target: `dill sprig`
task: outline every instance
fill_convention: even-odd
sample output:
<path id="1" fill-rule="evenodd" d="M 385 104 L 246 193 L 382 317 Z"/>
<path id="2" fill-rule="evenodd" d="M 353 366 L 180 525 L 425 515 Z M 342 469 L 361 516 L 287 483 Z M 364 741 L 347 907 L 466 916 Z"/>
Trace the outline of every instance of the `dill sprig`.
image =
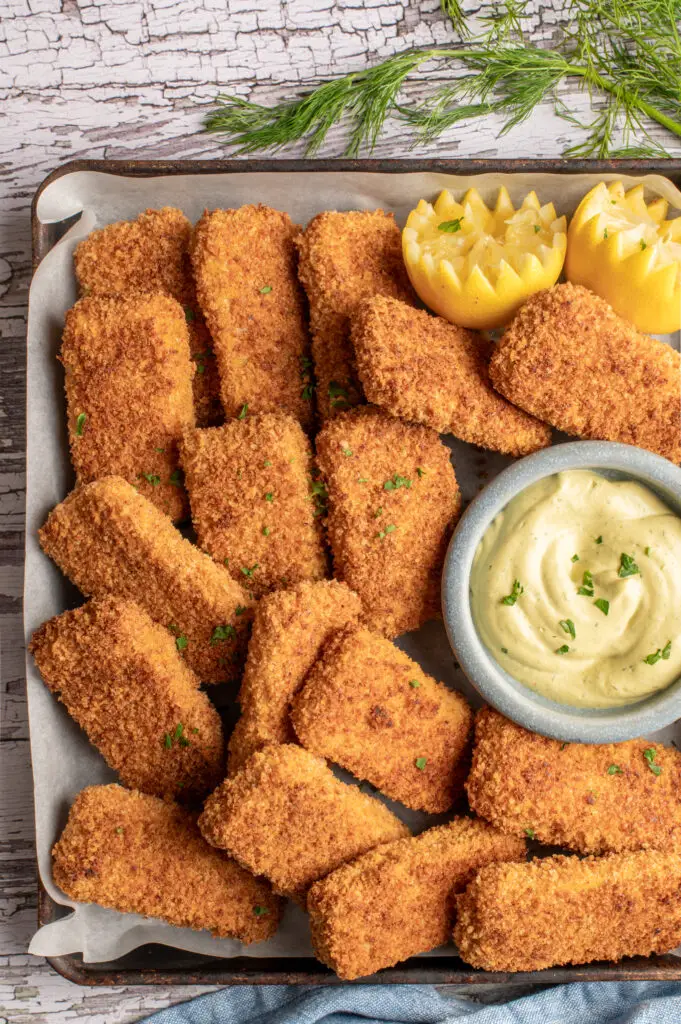
<path id="1" fill-rule="evenodd" d="M 653 121 L 681 138 L 681 0 L 567 0 L 559 14 L 560 40 L 550 48 L 527 42 L 523 35 L 525 0 L 508 0 L 493 7 L 494 14 L 482 19 L 483 31 L 455 46 L 412 49 L 392 56 L 374 66 L 324 83 L 300 97 L 267 107 L 233 96 L 219 97 L 220 107 L 206 119 L 206 129 L 221 134 L 242 153 L 284 146 L 305 139 L 309 155 L 318 151 L 334 124 L 349 123 L 350 133 L 345 153 L 355 157 L 363 147 L 372 150 L 388 116 L 398 116 L 413 128 L 417 141 L 429 142 L 459 122 L 491 113 L 503 116 L 503 133 L 529 118 L 540 103 L 551 99 L 557 114 L 586 131 L 584 140 L 566 151 L 566 156 L 633 156 L 666 155 L 664 149 L 649 136 Z M 455 72 L 454 77 L 419 104 L 407 105 L 399 99 L 406 79 L 429 62 Z M 568 81 L 576 81 L 588 91 L 594 112 L 593 120 L 584 124 L 566 107 L 559 91 Z M 441 6 L 461 38 L 467 30 L 458 0 L 441 0 Z"/>

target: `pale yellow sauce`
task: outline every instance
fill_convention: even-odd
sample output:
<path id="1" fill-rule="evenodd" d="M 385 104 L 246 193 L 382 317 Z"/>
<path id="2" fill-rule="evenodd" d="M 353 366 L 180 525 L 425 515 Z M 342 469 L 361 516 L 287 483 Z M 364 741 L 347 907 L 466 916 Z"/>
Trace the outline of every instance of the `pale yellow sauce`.
<path id="1" fill-rule="evenodd" d="M 476 551 L 471 574 L 471 603 L 473 618 L 482 640 L 501 666 L 523 684 L 557 702 L 582 707 L 608 707 L 636 702 L 665 687 L 681 675 L 681 520 L 647 487 L 632 481 L 612 481 L 590 470 L 558 473 L 531 486 L 510 502 L 489 527 Z M 632 558 L 640 571 L 624 577 L 620 576 L 622 553 Z M 513 604 L 503 604 L 503 598 L 513 593 L 515 580 L 523 589 Z M 586 582 L 592 596 L 577 593 L 589 572 L 593 583 Z M 596 600 L 609 602 L 607 615 L 595 604 Z M 652 665 L 644 659 L 660 654 Z M 567 645 L 567 653 L 556 652 Z"/>

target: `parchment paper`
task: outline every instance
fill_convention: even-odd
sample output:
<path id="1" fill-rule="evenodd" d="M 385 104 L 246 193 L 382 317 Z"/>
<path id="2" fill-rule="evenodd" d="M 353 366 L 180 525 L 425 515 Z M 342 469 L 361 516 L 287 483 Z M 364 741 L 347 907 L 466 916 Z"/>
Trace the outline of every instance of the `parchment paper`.
<path id="1" fill-rule="evenodd" d="M 46 188 L 39 199 L 38 216 L 42 222 L 57 222 L 82 212 L 82 216 L 39 265 L 30 290 L 28 331 L 27 528 L 24 618 L 27 641 L 40 623 L 83 600 L 40 549 L 36 534 L 52 507 L 64 498 L 74 483 L 68 457 L 62 371 L 56 359 L 65 312 L 78 298 L 71 260 L 75 245 L 94 228 L 116 220 L 134 218 L 147 207 L 177 206 L 195 221 L 205 208 L 232 207 L 259 201 L 287 212 L 302 225 L 323 209 L 392 209 L 401 225 L 420 197 L 433 199 L 444 186 L 458 194 L 475 184 L 489 202 L 503 183 L 517 202 L 533 187 L 542 202 L 553 201 L 559 214 L 571 214 L 579 200 L 599 180 L 623 180 L 629 188 L 640 180 L 681 211 L 681 194 L 667 179 L 653 174 L 642 179 L 615 175 L 488 174 L 469 177 L 430 173 L 396 174 L 321 172 L 248 173 L 131 178 L 92 172 L 77 172 L 61 177 Z M 302 910 L 289 905 L 276 937 L 245 950 L 241 943 L 167 925 L 159 921 L 70 902 L 52 882 L 50 851 L 65 823 L 69 806 L 83 786 L 114 781 L 114 774 L 42 682 L 30 656 L 26 667 L 34 781 L 38 863 L 41 878 L 51 897 L 65 908 L 65 916 L 36 932 L 29 952 L 52 957 L 80 951 L 87 963 L 117 958 L 145 943 L 158 943 L 213 956 L 311 956 L 307 922 Z M 433 621 L 398 644 L 435 677 L 465 692 L 476 703 L 480 703 L 454 662 L 442 625 Z M 469 499 L 511 460 L 447 438 L 465 499 Z M 389 804 L 416 831 L 441 820 Z M 452 947 L 439 951 L 439 955 L 451 955 Z"/>

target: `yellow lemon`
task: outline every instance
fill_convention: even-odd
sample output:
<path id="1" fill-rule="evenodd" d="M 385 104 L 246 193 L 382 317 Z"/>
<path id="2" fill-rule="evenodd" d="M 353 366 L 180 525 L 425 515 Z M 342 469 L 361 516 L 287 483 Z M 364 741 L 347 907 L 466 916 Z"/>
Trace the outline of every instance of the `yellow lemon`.
<path id="1" fill-rule="evenodd" d="M 643 186 L 637 186 L 626 192 L 620 181 L 609 184 L 600 183 L 587 194 L 580 204 L 570 224 L 565 269 L 568 280 L 586 286 L 609 302 L 615 310 L 642 331 L 659 334 L 678 330 L 681 325 L 681 217 L 667 221 L 668 203 L 659 196 L 646 205 Z"/>
<path id="2" fill-rule="evenodd" d="M 494 209 L 489 209 L 475 188 L 469 190 L 459 204 L 445 189 L 433 205 L 422 199 L 409 216 L 403 232 L 403 256 L 409 276 L 418 295 L 432 310 L 454 323 L 468 328 L 491 329 L 506 324 L 524 301 L 532 294 L 555 284 L 562 270 L 566 247 L 566 218 L 557 218 L 552 202 L 542 206 L 534 192 L 530 192 L 516 211 L 506 189 L 501 187 Z"/>

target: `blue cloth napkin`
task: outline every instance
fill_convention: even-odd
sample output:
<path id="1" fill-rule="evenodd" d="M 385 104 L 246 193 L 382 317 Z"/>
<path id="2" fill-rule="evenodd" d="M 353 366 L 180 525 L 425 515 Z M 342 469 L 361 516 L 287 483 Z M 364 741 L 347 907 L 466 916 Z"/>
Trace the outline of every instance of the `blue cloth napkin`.
<path id="1" fill-rule="evenodd" d="M 433 986 L 367 985 L 300 988 L 283 986 L 231 987 L 164 1010 L 145 1020 L 160 1024 L 442 1024 L 462 1020 L 469 1024 L 681 1024 L 681 983 L 661 982 L 604 982 L 600 983 L 577 983 L 549 988 L 504 1004 L 485 1005 L 442 995 Z"/>

